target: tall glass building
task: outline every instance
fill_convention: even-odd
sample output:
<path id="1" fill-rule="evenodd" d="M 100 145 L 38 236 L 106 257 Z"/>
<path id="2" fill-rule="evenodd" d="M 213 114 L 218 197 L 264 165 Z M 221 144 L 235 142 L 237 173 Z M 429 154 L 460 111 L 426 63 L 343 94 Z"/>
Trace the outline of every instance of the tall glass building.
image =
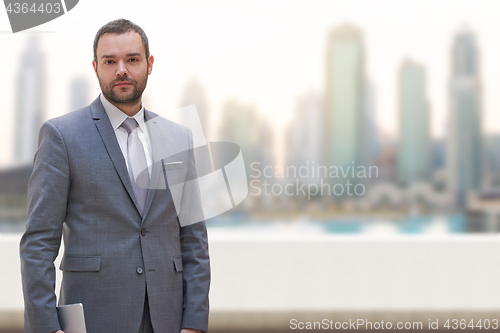
<path id="1" fill-rule="evenodd" d="M 326 54 L 325 129 L 325 155 L 327 164 L 348 170 L 347 175 L 339 179 L 333 179 L 333 183 L 350 181 L 352 183 L 362 183 L 363 179 L 352 177 L 352 167 L 356 170 L 358 166 L 366 167 L 365 154 L 365 140 L 367 123 L 365 113 L 366 84 L 365 69 L 365 53 L 364 38 L 362 33 L 357 27 L 348 24 L 332 29 L 328 36 Z"/>
<path id="2" fill-rule="evenodd" d="M 455 36 L 452 48 L 451 60 L 451 74 L 449 90 L 450 96 L 450 103 L 449 126 L 447 156 L 448 188 L 456 196 L 456 203 L 459 208 L 464 208 L 467 201 L 467 197 L 470 192 L 479 190 L 482 182 L 483 154 L 481 118 L 482 120 L 482 92 L 479 67 L 479 53 L 476 43 L 475 35 L 469 30 L 463 30 Z"/>
<path id="3" fill-rule="evenodd" d="M 402 63 L 399 70 L 398 79 L 399 94 L 398 98 L 399 108 L 399 142 L 397 160 L 398 183 L 403 186 L 407 186 L 417 181 L 428 181 L 430 178 L 430 158 L 431 154 L 430 147 L 429 120 L 429 108 L 426 93 L 426 72 L 423 66 L 412 61 L 407 60 Z"/>
<path id="4" fill-rule="evenodd" d="M 32 163 L 38 144 L 38 134 L 44 118 L 46 77 L 45 68 L 45 57 L 40 48 L 40 41 L 38 36 L 30 36 L 27 47 L 21 55 L 20 59 L 19 70 L 17 77 L 15 126 L 14 159 L 17 163 Z"/>

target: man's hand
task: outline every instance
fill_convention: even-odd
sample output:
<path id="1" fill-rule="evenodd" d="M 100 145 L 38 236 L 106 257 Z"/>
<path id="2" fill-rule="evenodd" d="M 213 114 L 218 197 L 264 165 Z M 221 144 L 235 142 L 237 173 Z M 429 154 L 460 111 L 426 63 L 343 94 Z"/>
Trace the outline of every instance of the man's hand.
<path id="1" fill-rule="evenodd" d="M 196 329 L 184 328 L 186 329 L 182 329 L 180 333 L 204 333 L 200 330 Z"/>

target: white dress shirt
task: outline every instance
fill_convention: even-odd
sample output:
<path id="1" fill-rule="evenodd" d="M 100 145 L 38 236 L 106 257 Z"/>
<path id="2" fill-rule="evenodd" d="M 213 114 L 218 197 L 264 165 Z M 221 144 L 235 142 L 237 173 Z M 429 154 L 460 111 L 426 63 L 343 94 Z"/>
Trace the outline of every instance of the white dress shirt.
<path id="1" fill-rule="evenodd" d="M 100 99 L 107 114 L 115 133 L 119 145 L 126 162 L 127 170 L 129 170 L 127 155 L 127 145 L 128 133 L 125 128 L 121 127 L 121 125 L 125 119 L 130 118 L 129 116 L 115 106 L 104 97 L 102 93 L 100 95 Z M 144 116 L 144 108 L 141 102 L 141 108 L 139 112 L 132 117 L 136 120 L 139 126 L 137 128 L 138 136 L 144 149 L 148 168 L 149 176 L 151 179 L 152 165 L 152 161 L 153 159 L 150 139 L 148 129 L 145 123 Z"/>

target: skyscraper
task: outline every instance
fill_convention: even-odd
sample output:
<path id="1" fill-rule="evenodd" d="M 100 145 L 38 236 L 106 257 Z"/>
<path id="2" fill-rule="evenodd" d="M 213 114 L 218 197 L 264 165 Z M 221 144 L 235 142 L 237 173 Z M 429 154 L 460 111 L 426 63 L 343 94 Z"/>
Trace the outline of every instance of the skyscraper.
<path id="1" fill-rule="evenodd" d="M 363 34 L 359 29 L 351 25 L 347 24 L 332 30 L 328 36 L 326 54 L 326 111 L 325 116 L 326 160 L 329 165 L 344 168 L 361 166 L 365 165 L 365 139 L 366 131 L 365 100 L 366 96 L 365 91 L 366 84 L 365 71 L 365 51 Z M 347 176 L 344 180 L 354 180 Z"/>
<path id="2" fill-rule="evenodd" d="M 323 101 L 322 95 L 314 91 L 309 91 L 298 98 L 295 108 L 293 119 L 287 130 L 287 165 L 298 167 L 305 165 L 320 165 L 323 163 L 322 152 L 322 148 L 324 144 L 322 129 L 322 125 L 324 112 Z"/>
<path id="3" fill-rule="evenodd" d="M 365 94 L 365 98 L 366 136 L 365 134 L 366 150 L 365 152 L 366 156 L 365 163 L 370 166 L 375 165 L 376 158 L 380 155 L 381 151 L 380 132 L 376 122 L 376 90 L 373 84 L 368 79 L 366 83 Z"/>
<path id="4" fill-rule="evenodd" d="M 90 96 L 89 90 L 90 90 L 88 82 L 85 78 L 81 77 L 76 77 L 71 80 L 70 86 L 70 107 L 69 111 L 73 111 L 89 105 L 91 101 Z"/>
<path id="5" fill-rule="evenodd" d="M 14 160 L 19 163 L 31 163 L 36 151 L 39 131 L 44 117 L 45 101 L 45 57 L 40 48 L 40 41 L 38 36 L 30 36 L 26 48 L 20 57 L 19 70 L 17 77 L 15 128 L 14 151 Z"/>
<path id="6" fill-rule="evenodd" d="M 233 98 L 223 103 L 221 124 L 219 136 L 220 141 L 232 142 L 240 145 L 248 175 L 250 175 L 249 171 L 250 164 L 256 161 L 258 157 L 259 129 L 259 118 L 256 110 L 254 106 L 241 103 Z"/>
<path id="7" fill-rule="evenodd" d="M 209 141 L 211 141 L 213 133 L 211 133 L 210 122 L 209 105 L 205 89 L 201 82 L 197 78 L 193 77 L 187 83 L 184 89 L 182 97 L 180 103 L 180 108 L 185 107 L 194 104 L 198 113 L 199 118 L 206 137 Z"/>
<path id="8" fill-rule="evenodd" d="M 466 202 L 468 193 L 480 189 L 482 178 L 483 154 L 481 121 L 482 117 L 482 92 L 479 67 L 479 54 L 474 33 L 467 29 L 464 29 L 455 36 L 452 48 L 451 61 L 450 95 L 449 126 L 447 156 L 448 187 L 456 197 L 456 204 L 462 208 Z"/>
<path id="9" fill-rule="evenodd" d="M 429 109 L 426 94 L 426 72 L 424 67 L 407 59 L 400 65 L 398 76 L 399 97 L 398 95 L 399 113 L 399 140 L 397 166 L 398 172 L 398 184 L 406 186 L 416 181 L 428 181 L 430 178 L 430 160 L 431 156 L 429 128 Z"/>

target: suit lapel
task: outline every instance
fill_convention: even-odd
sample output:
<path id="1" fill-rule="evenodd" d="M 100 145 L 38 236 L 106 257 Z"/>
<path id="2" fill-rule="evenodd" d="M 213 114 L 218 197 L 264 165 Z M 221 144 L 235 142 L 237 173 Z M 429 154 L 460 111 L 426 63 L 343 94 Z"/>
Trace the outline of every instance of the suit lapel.
<path id="1" fill-rule="evenodd" d="M 137 204 L 127 169 L 125 160 L 119 146 L 112 126 L 99 98 L 99 96 L 91 105 L 91 112 L 96 126 L 107 151 L 120 178 L 130 197 L 134 203 L 138 212 L 140 212 L 138 202 Z"/>

